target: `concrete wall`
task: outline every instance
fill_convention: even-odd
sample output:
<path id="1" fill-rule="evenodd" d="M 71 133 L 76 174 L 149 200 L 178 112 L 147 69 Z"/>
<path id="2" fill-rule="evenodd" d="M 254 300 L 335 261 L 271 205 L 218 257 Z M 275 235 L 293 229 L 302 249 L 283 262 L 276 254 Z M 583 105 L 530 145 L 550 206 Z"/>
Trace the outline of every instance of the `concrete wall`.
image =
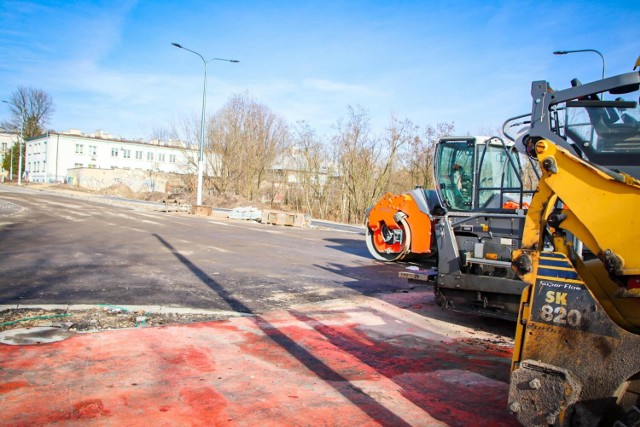
<path id="1" fill-rule="evenodd" d="M 116 184 L 125 184 L 135 192 L 149 192 L 153 191 L 166 192 L 167 187 L 167 183 L 174 185 L 181 183 L 185 176 L 176 174 L 159 172 L 154 172 L 138 170 L 112 169 L 76 168 L 67 171 L 67 183 L 70 184 L 93 190 L 98 190 L 106 188 Z"/>

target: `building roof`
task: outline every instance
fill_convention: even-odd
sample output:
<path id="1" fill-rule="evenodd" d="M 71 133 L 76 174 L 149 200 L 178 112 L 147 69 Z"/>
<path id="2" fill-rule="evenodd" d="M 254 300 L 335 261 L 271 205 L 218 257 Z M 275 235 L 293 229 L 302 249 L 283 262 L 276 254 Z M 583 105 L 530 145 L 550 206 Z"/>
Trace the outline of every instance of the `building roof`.
<path id="1" fill-rule="evenodd" d="M 26 141 L 30 141 L 49 136 L 54 135 L 64 136 L 76 138 L 81 138 L 89 140 L 96 140 L 134 144 L 138 144 L 146 146 L 160 146 L 172 148 L 197 149 L 193 147 L 189 147 L 189 145 L 183 141 L 177 140 L 173 140 L 163 141 L 156 139 L 148 141 L 141 139 L 132 140 L 120 137 L 114 137 L 113 135 L 101 130 L 97 130 L 94 134 L 86 134 L 76 129 L 71 129 L 69 130 L 60 132 L 54 131 L 50 131 L 27 139 Z"/>

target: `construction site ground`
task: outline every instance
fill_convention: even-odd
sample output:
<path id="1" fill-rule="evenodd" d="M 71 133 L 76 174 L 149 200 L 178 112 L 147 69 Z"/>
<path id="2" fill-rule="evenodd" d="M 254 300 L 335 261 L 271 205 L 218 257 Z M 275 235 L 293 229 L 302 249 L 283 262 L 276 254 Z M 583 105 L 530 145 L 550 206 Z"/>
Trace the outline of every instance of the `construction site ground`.
<path id="1" fill-rule="evenodd" d="M 45 425 L 182 426 L 238 425 L 339 426 L 369 425 L 402 426 L 518 425 L 506 407 L 512 342 L 503 323 L 482 322 L 484 330 L 455 322 L 462 316 L 440 310 L 433 302 L 431 291 L 425 290 L 374 297 L 365 296 L 297 306 L 289 310 L 223 320 L 156 327 L 146 326 L 88 333 L 59 330 L 60 342 L 35 327 L 29 345 L 0 345 L 0 402 L 3 426 Z M 28 338 L 31 329 L 14 330 L 13 339 Z"/>
<path id="2" fill-rule="evenodd" d="M 226 221 L 119 210 L 74 199 L 66 210 L 58 208 L 66 201 L 37 193 L 4 193 L 4 198 L 27 207 L 22 211 L 6 210 L 2 225 L 4 244 L 11 243 L 12 265 L 6 265 L 0 311 L 0 425 L 156 426 L 368 426 L 493 426 L 518 425 L 506 407 L 515 324 L 443 310 L 435 304 L 432 288 L 424 285 L 411 286 L 396 277 L 402 266 L 382 265 L 362 256 L 364 241 L 357 235 L 247 226 Z M 87 242 L 86 251 L 101 252 L 100 265 L 80 271 L 66 266 L 69 255 L 53 244 L 51 255 L 32 227 L 50 223 L 60 240 Z M 247 252 L 261 235 L 282 249 L 239 259 L 230 251 L 206 251 L 213 231 L 218 246 Z M 267 262 L 275 256 L 285 267 L 292 256 L 311 257 L 314 265 L 289 265 L 287 276 L 275 277 Z M 122 241 L 136 246 L 135 263 L 125 263 Z M 85 304 L 96 295 L 109 299 L 112 304 Z M 263 283 L 247 269 L 249 264 L 263 272 Z M 87 258 L 75 248 L 72 258 L 84 263 Z M 32 260 L 40 260 L 39 270 L 27 270 Z M 221 264 L 214 267 L 207 263 L 213 253 Z M 252 233 L 245 247 L 242 233 Z M 169 304 L 176 299 L 191 308 Z M 65 268 L 74 274 L 58 275 Z M 47 259 L 56 261 L 45 266 L 40 265 Z M 153 307 L 161 297 L 165 304 Z"/>

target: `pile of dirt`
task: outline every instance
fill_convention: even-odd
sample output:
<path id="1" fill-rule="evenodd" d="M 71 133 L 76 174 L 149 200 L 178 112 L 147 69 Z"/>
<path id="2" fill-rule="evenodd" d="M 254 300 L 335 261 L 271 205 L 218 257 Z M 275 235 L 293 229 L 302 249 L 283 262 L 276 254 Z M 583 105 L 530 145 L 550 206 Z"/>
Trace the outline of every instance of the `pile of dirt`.
<path id="1" fill-rule="evenodd" d="M 141 311 L 130 311 L 124 308 L 116 306 L 102 306 L 91 309 L 70 311 L 66 310 L 20 309 L 11 309 L 0 311 L 0 331 L 19 328 L 25 328 L 42 326 L 55 327 L 72 331 L 94 331 L 153 326 L 159 326 L 207 321 L 222 320 L 225 316 L 214 314 L 148 313 Z"/>
<path id="2" fill-rule="evenodd" d="M 125 198 L 129 198 L 131 199 L 135 198 L 135 192 L 131 188 L 124 184 L 115 184 L 103 189 L 98 191 L 99 194 L 116 196 Z"/>
<path id="3" fill-rule="evenodd" d="M 137 199 L 154 202 L 164 202 L 167 196 L 165 193 L 154 191 L 156 192 L 144 192 L 136 193 L 135 196 Z"/>
<path id="4" fill-rule="evenodd" d="M 162 203 L 166 201 L 177 201 L 180 203 L 195 204 L 196 200 L 196 195 L 187 191 L 166 193 L 158 191 L 148 192 L 135 192 L 127 185 L 121 183 L 112 185 L 97 191 L 82 187 L 65 184 L 59 184 L 47 185 L 46 188 L 62 191 L 72 191 L 80 193 L 89 193 L 114 196 L 122 198 L 133 199 Z M 275 207 L 268 203 L 263 203 L 257 200 L 250 200 L 237 194 L 217 194 L 205 193 L 203 196 L 203 205 L 212 207 L 233 209 L 239 207 L 246 206 L 250 206 L 262 209 L 270 209 L 275 208 L 285 211 L 289 210 L 284 206 L 279 206 Z"/>

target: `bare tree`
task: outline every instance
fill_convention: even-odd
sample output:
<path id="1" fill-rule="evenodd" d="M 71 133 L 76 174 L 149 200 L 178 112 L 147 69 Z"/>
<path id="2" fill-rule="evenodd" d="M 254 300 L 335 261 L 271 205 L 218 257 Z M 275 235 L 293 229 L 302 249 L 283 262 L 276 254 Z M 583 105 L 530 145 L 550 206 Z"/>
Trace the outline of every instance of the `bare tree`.
<path id="1" fill-rule="evenodd" d="M 354 108 L 349 105 L 346 121 L 340 119 L 337 124 L 333 142 L 334 155 L 339 165 L 341 188 L 341 212 L 340 219 L 345 222 L 358 222 L 363 220 L 365 211 L 370 204 L 374 192 L 377 157 L 379 153 L 378 144 L 371 132 L 369 114 L 361 107 Z"/>
<path id="2" fill-rule="evenodd" d="M 390 119 L 389 124 L 381 140 L 382 142 L 379 153 L 379 159 L 380 173 L 375 177 L 375 181 L 371 198 L 371 204 L 377 202 L 382 195 L 389 191 L 405 191 L 410 184 L 406 182 L 407 180 L 407 175 L 403 169 L 400 157 L 405 146 L 408 146 L 415 138 L 418 130 L 417 126 L 407 119 L 400 120 L 393 114 Z"/>
<path id="3" fill-rule="evenodd" d="M 438 139 L 442 137 L 451 135 L 454 129 L 454 123 L 439 123 L 435 126 L 427 125 L 421 135 L 414 136 L 408 143 L 402 157 L 404 166 L 410 177 L 409 189 L 418 185 L 426 188 L 434 188 L 435 184 L 433 173 L 434 169 L 434 163 L 435 151 Z"/>
<path id="4" fill-rule="evenodd" d="M 252 200 L 258 197 L 261 187 L 267 178 L 267 173 L 280 153 L 287 147 L 289 138 L 287 124 L 267 107 L 252 100 L 246 93 L 233 96 L 227 103 L 210 121 L 208 151 L 213 154 L 211 167 L 214 172 L 214 186 L 219 193 L 231 191 Z"/>
<path id="5" fill-rule="evenodd" d="M 292 132 L 292 142 L 297 150 L 294 159 L 296 182 L 296 187 L 289 192 L 292 203 L 296 206 L 303 207 L 305 211 L 315 217 L 329 219 L 335 212 L 339 198 L 335 197 L 336 193 L 336 179 L 338 175 L 335 162 L 333 162 L 325 144 L 319 140 L 315 133 L 306 122 L 298 122 Z"/>
<path id="6" fill-rule="evenodd" d="M 335 128 L 337 132 L 333 139 L 333 148 L 340 167 L 342 205 L 340 219 L 347 222 L 362 221 L 367 208 L 373 205 L 387 192 L 403 192 L 426 179 L 424 169 L 432 164 L 433 151 L 429 145 L 425 145 L 425 141 L 430 141 L 439 133 L 445 133 L 450 130 L 444 125 L 437 131 L 429 128 L 424 139 L 418 135 L 419 127 L 407 119 L 400 119 L 394 115 L 390 116 L 389 124 L 381 136 L 373 135 L 370 130 L 368 114 L 360 107 L 356 109 L 349 107 L 346 121 L 340 120 Z M 432 179 L 430 170 L 427 178 Z"/>
<path id="7" fill-rule="evenodd" d="M 11 115 L 9 121 L 2 124 L 3 128 L 19 130 L 25 139 L 39 135 L 44 132 L 54 110 L 54 105 L 51 96 L 45 91 L 28 87 L 19 86 L 17 90 L 13 92 L 8 102 Z"/>

